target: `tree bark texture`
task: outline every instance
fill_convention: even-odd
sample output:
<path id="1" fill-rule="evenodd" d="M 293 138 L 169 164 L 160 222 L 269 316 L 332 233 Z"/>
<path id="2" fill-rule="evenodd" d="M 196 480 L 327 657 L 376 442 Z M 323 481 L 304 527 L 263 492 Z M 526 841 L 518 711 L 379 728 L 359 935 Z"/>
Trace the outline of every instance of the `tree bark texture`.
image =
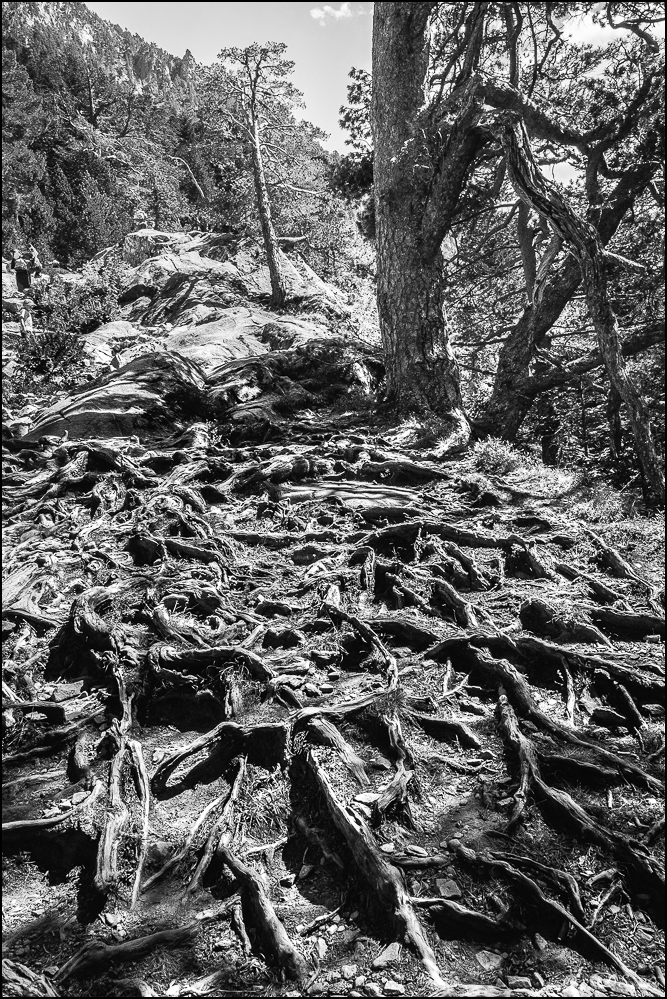
<path id="1" fill-rule="evenodd" d="M 259 124 L 256 118 L 252 123 L 252 154 L 254 182 L 262 233 L 269 270 L 272 293 L 272 304 L 278 308 L 284 307 L 287 298 L 286 281 L 281 259 L 282 254 L 272 221 L 270 203 L 263 162 Z"/>
<path id="2" fill-rule="evenodd" d="M 388 398 L 400 412 L 427 411 L 450 417 L 457 433 L 466 438 L 470 428 L 463 412 L 458 366 L 450 346 L 445 315 L 445 287 L 441 245 L 480 142 L 473 131 L 477 110 L 465 86 L 455 124 L 439 127 L 436 121 L 437 109 L 428 106 L 426 90 L 429 62 L 428 20 L 433 3 L 377 3 L 374 10 L 372 122 L 375 154 L 374 171 L 378 265 L 378 313 L 386 360 Z"/>
<path id="3" fill-rule="evenodd" d="M 499 131 L 507 161 L 509 177 L 518 195 L 549 221 L 556 233 L 571 246 L 577 258 L 583 280 L 590 317 L 596 332 L 599 347 L 611 384 L 620 395 L 628 411 L 638 458 L 654 501 L 664 506 L 665 492 L 664 475 L 652 437 L 648 410 L 629 373 L 621 352 L 618 323 L 609 298 L 603 247 L 599 233 L 592 224 L 578 217 L 556 188 L 543 177 L 533 156 L 525 128 L 519 116 L 509 113 L 503 116 Z"/>

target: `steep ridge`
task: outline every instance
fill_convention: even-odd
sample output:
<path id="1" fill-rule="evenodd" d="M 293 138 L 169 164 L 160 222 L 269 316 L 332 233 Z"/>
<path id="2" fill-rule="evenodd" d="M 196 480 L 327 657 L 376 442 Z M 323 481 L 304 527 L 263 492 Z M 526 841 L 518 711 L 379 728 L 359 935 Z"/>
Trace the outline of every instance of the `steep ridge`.
<path id="1" fill-rule="evenodd" d="M 295 254 L 292 311 L 278 315 L 267 310 L 261 262 L 250 245 L 231 245 L 222 237 L 144 231 L 128 237 L 122 250 L 131 266 L 122 320 L 88 336 L 96 379 L 24 424 L 3 427 L 5 577 L 3 611 L 5 929 L 3 979 L 7 995 L 661 995 L 664 889 L 662 795 L 664 779 L 664 596 L 658 570 L 569 515 L 565 494 L 548 481 L 481 476 L 470 456 L 438 461 L 438 447 L 414 447 L 404 429 L 368 415 L 383 369 L 371 350 L 356 342 L 337 293 L 309 275 Z"/>
<path id="2" fill-rule="evenodd" d="M 187 49 L 183 57 L 172 56 L 155 44 L 101 18 L 81 2 L 29 2 L 18 0 L 2 3 L 4 28 L 16 45 L 31 48 L 49 38 L 59 42 L 75 42 L 101 63 L 109 72 L 115 71 L 117 78 L 141 93 L 144 89 L 159 92 L 188 85 L 194 61 L 192 54 Z"/>

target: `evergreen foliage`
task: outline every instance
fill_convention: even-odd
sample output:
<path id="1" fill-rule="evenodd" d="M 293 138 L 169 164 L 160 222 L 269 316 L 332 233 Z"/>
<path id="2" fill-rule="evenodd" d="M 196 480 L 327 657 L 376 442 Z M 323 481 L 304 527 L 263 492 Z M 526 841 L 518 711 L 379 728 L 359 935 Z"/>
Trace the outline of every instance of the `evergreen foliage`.
<path id="1" fill-rule="evenodd" d="M 15 245 L 35 243 L 45 261 L 54 257 L 67 266 L 77 266 L 133 229 L 137 211 L 143 212 L 151 224 L 164 229 L 197 228 L 259 232 L 250 149 L 224 109 L 233 104 L 232 77 L 221 62 L 208 69 L 198 66 L 188 51 L 182 60 L 95 16 L 83 3 L 9 3 L 3 3 L 3 173 L 2 240 L 5 254 Z M 277 234 L 309 237 L 303 249 L 315 259 L 342 259 L 341 233 L 351 229 L 348 207 L 329 185 L 330 155 L 321 146 L 322 132 L 296 116 L 301 96 L 292 88 L 273 104 L 279 113 L 265 137 L 281 154 L 266 164 Z M 322 224 L 322 216 L 336 219 L 333 225 Z"/>

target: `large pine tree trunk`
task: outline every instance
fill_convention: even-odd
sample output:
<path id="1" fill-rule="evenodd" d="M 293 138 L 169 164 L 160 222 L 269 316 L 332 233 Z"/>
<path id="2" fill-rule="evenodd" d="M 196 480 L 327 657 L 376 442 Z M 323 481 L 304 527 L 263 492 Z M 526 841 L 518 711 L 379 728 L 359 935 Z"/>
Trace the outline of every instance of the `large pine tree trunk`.
<path id="1" fill-rule="evenodd" d="M 458 366 L 450 346 L 445 325 L 443 263 L 440 251 L 430 260 L 425 260 L 419 251 L 418 239 L 409 205 L 404 207 L 380 205 L 376 216 L 378 260 L 378 308 L 385 355 L 388 398 L 400 412 L 430 411 L 442 415 L 450 415 L 461 428 L 466 426 L 462 405 Z"/>
<path id="2" fill-rule="evenodd" d="M 252 153 L 254 181 L 260 221 L 270 277 L 272 292 L 272 304 L 276 307 L 280 308 L 284 306 L 287 298 L 286 281 L 281 258 L 282 252 L 279 247 L 272 220 L 269 196 L 265 176 L 261 146 L 259 123 L 255 118 L 252 124 Z"/>
<path id="3" fill-rule="evenodd" d="M 426 144 L 417 125 L 425 105 L 428 68 L 428 20 L 432 3 L 376 3 L 374 11 L 372 120 L 374 144 L 374 179 L 376 214 L 378 303 L 379 321 L 386 359 L 388 400 L 401 412 L 429 411 L 452 419 L 453 428 L 467 435 L 468 427 L 461 401 L 459 370 L 449 344 L 444 308 L 445 289 L 440 243 L 425 232 L 429 184 L 433 179 L 428 163 Z"/>
<path id="4" fill-rule="evenodd" d="M 509 176 L 518 195 L 549 221 L 556 233 L 572 247 L 580 267 L 590 316 L 596 332 L 599 347 L 611 384 L 621 397 L 628 411 L 637 455 L 653 500 L 664 506 L 665 496 L 664 475 L 651 433 L 649 415 L 646 406 L 629 373 L 621 351 L 617 319 L 610 302 L 602 244 L 598 232 L 591 224 L 577 216 L 560 194 L 542 175 L 533 156 L 524 125 L 515 116 L 506 115 L 500 133 L 507 160 Z"/>

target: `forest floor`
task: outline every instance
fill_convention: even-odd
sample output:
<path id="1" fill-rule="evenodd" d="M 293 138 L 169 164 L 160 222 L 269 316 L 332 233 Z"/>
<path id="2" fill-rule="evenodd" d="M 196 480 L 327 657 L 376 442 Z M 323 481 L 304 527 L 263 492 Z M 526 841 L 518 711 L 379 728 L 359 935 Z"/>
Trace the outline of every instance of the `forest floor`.
<path id="1" fill-rule="evenodd" d="M 368 426 L 368 417 L 338 412 L 293 422 L 279 442 L 234 449 L 220 441 L 212 425 L 196 424 L 177 439 L 6 443 L 6 577 L 3 607 L 4 835 L 3 965 L 7 995 L 495 995 L 660 995 L 664 992 L 661 792 L 664 772 L 664 621 L 659 523 L 647 517 L 588 526 L 588 506 L 564 473 L 528 466 L 496 479 L 480 474 L 474 455 L 439 464 L 402 445 L 406 428 Z"/>
<path id="2" fill-rule="evenodd" d="M 623 513 L 623 501 L 612 489 L 587 488 L 577 475 L 519 458 L 494 440 L 444 459 L 434 429 L 389 422 L 369 405 L 358 408 L 371 368 L 345 354 L 345 340 L 274 349 L 275 338 L 311 334 L 301 319 L 278 318 L 217 298 L 194 337 L 213 328 L 222 345 L 239 321 L 269 337 L 271 352 L 232 360 L 211 374 L 178 365 L 173 354 L 140 357 L 67 400 L 42 424 L 33 399 L 13 408 L 11 427 L 3 427 L 3 994 L 39 996 L 410 995 L 664 995 L 664 538 L 658 517 Z M 116 437 L 97 433 L 118 402 L 131 426 L 133 400 L 158 398 L 171 429 Z M 171 402 L 182 409 L 212 388 L 250 421 L 230 435 L 223 417 L 192 423 L 174 434 Z M 126 297 L 154 323 L 189 305 L 193 284 L 170 280 L 154 298 Z M 200 282 L 199 299 L 220 294 L 201 279 L 223 265 L 182 257 Z M 271 441 L 240 440 L 248 427 L 269 427 Z M 350 373 L 358 380 L 336 404 L 337 380 Z M 72 434 L 12 427 L 63 426 Z"/>

